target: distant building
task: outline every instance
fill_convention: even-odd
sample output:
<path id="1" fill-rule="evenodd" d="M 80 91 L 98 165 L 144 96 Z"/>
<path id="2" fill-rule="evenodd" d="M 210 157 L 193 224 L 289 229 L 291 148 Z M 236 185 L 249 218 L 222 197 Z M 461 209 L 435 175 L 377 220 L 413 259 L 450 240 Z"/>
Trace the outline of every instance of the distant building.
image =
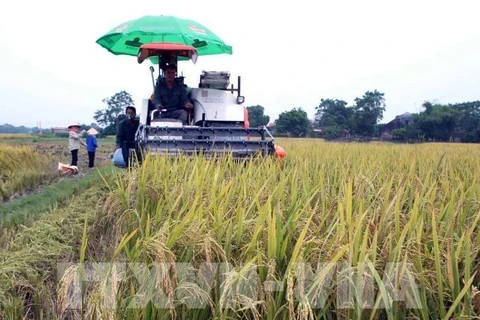
<path id="1" fill-rule="evenodd" d="M 318 128 L 315 128 L 311 131 L 313 131 L 313 136 L 316 137 L 321 137 L 323 133 L 322 129 Z"/>
<path id="2" fill-rule="evenodd" d="M 56 128 L 51 128 L 52 133 L 69 133 L 68 128 L 54 127 Z"/>
<path id="3" fill-rule="evenodd" d="M 405 113 L 397 116 L 391 121 L 381 127 L 380 132 L 379 132 L 381 137 L 385 139 L 390 139 L 393 137 L 391 133 L 393 130 L 407 127 L 413 124 L 413 114 L 407 112 Z"/>
<path id="4" fill-rule="evenodd" d="M 394 121 L 397 120 L 397 122 L 401 123 L 402 125 L 407 126 L 411 125 L 413 121 L 413 114 L 407 112 L 401 115 L 396 116 L 396 119 L 395 117 Z"/>

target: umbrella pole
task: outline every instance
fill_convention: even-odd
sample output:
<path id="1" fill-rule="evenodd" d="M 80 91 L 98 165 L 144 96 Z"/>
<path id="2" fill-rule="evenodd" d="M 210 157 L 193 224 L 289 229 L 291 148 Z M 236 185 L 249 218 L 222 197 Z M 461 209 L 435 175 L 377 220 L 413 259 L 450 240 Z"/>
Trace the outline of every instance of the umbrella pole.
<path id="1" fill-rule="evenodd" d="M 154 70 L 153 66 L 150 66 L 151 75 L 153 88 L 153 92 L 155 91 L 155 87 L 154 74 Z"/>

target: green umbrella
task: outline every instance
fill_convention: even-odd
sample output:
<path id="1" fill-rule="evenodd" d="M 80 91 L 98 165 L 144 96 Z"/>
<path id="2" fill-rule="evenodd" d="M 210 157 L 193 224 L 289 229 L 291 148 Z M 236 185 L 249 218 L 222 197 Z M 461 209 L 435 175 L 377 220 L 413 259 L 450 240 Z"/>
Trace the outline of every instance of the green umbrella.
<path id="1" fill-rule="evenodd" d="M 125 22 L 110 31 L 95 41 L 114 55 L 126 55 L 137 56 L 140 45 L 148 43 L 174 43 L 192 46 L 196 48 L 198 55 L 232 54 L 232 47 L 226 44 L 217 36 L 207 28 L 197 22 L 172 16 L 145 16 L 138 19 Z M 154 63 L 159 60 L 152 56 L 151 60 Z M 179 57 L 179 61 L 187 58 Z"/>

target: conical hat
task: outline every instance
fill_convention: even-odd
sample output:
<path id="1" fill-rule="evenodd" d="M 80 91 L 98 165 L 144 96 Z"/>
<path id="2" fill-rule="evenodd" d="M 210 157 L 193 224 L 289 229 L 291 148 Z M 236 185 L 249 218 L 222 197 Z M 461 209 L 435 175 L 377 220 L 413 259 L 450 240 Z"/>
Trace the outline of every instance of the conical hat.
<path id="1" fill-rule="evenodd" d="M 91 128 L 86 132 L 89 134 L 94 135 L 98 134 L 98 132 L 95 128 Z"/>

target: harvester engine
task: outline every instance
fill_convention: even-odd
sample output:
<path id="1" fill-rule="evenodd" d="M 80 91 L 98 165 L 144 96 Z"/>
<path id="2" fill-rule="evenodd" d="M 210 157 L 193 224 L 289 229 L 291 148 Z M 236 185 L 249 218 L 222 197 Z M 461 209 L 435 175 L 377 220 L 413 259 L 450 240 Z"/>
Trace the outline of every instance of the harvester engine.
<path id="1" fill-rule="evenodd" d="M 205 88 L 220 89 L 224 90 L 227 89 L 230 84 L 230 73 L 228 72 L 205 71 L 203 71 L 200 77 L 200 81 L 199 88 Z"/>

